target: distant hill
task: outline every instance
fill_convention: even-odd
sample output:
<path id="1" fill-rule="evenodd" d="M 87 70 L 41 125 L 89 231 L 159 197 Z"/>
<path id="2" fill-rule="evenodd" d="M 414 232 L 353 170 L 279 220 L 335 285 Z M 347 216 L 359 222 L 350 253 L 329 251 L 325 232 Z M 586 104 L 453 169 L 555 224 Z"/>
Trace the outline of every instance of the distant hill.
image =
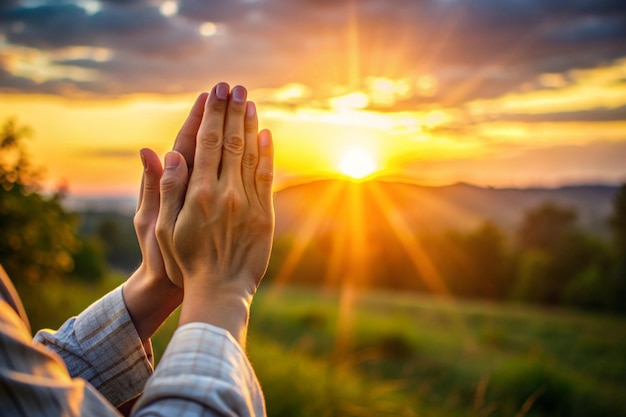
<path id="1" fill-rule="evenodd" d="M 437 187 L 422 186 L 403 182 L 373 181 L 360 183 L 338 180 L 321 180 L 292 186 L 277 192 L 275 197 L 276 215 L 276 234 L 296 234 L 306 225 L 320 233 L 327 233 L 344 226 L 346 219 L 354 219 L 356 214 L 352 196 L 361 201 L 362 214 L 369 227 L 388 227 L 386 219 L 395 216 L 416 232 L 434 232 L 470 229 L 487 220 L 491 220 L 506 231 L 512 231 L 520 224 L 525 212 L 546 202 L 576 209 L 581 226 L 594 233 L 603 235 L 607 233 L 606 220 L 611 211 L 612 201 L 619 187 L 610 185 L 581 185 L 556 188 L 530 188 L 524 189 L 500 188 L 485 188 L 463 183 Z M 89 218 L 98 218 L 97 213 L 112 213 L 128 217 L 130 227 L 136 204 L 136 197 L 75 197 L 69 196 L 64 204 L 72 211 L 89 214 Z"/>
<path id="2" fill-rule="evenodd" d="M 608 235 L 607 219 L 611 211 L 612 202 L 619 188 L 615 186 L 571 186 L 553 189 L 494 189 L 462 184 L 439 187 L 429 187 L 400 182 L 374 181 L 359 183 L 336 180 L 321 180 L 284 188 L 275 195 L 276 236 L 267 276 L 268 280 L 283 281 L 335 287 L 344 282 L 373 287 L 415 290 L 425 292 L 442 292 L 441 283 L 456 295 L 501 298 L 508 295 L 515 275 L 505 249 L 498 253 L 499 241 L 490 234 L 466 239 L 487 219 L 512 236 L 528 211 L 548 202 L 577 210 L 580 226 L 597 235 Z M 131 220 L 135 204 L 132 198 L 94 200 L 80 199 L 72 202 L 82 216 L 80 229 L 83 234 L 101 238 L 109 264 L 124 271 L 131 271 L 140 263 L 140 255 Z"/>
<path id="3" fill-rule="evenodd" d="M 607 233 L 606 219 L 610 215 L 612 201 L 619 187 L 607 185 L 591 185 L 569 186 L 551 189 L 546 188 L 508 189 L 484 188 L 462 183 L 447 186 L 431 187 L 399 182 L 373 181 L 358 183 L 336 180 L 323 180 L 289 187 L 278 192 L 275 198 L 276 212 L 276 235 L 297 233 L 304 225 L 309 224 L 319 233 L 324 234 L 345 226 L 345 222 L 356 217 L 352 201 L 361 200 L 363 218 L 371 228 L 373 223 L 386 227 L 389 219 L 398 221 L 416 232 L 437 232 L 447 230 L 463 230 L 475 227 L 486 220 L 494 222 L 506 231 L 511 231 L 518 227 L 526 211 L 547 202 L 574 209 L 578 212 L 580 225 L 590 231 L 603 235 Z"/>

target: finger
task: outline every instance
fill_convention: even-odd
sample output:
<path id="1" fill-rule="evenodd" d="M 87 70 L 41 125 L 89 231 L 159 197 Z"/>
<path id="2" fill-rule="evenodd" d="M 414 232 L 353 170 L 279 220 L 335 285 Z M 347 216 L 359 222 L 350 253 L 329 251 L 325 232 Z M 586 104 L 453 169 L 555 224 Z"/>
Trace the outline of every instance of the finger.
<path id="1" fill-rule="evenodd" d="M 143 167 L 142 178 L 141 177 L 140 189 L 137 207 L 136 208 L 136 213 L 139 212 L 143 202 L 144 185 L 145 179 L 145 174 L 146 168 L 147 168 L 145 159 L 142 152 L 140 150 L 140 155 Z"/>
<path id="2" fill-rule="evenodd" d="M 248 100 L 246 107 L 246 113 L 244 125 L 245 137 L 245 142 L 243 159 L 242 164 L 242 176 L 244 188 L 249 201 L 256 197 L 255 177 L 257 166 L 259 160 L 258 137 L 258 119 L 255 104 Z"/>
<path id="3" fill-rule="evenodd" d="M 196 138 L 202 119 L 206 102 L 208 97 L 208 93 L 204 92 L 197 97 L 187 118 L 177 135 L 173 146 L 173 150 L 181 153 L 187 162 L 189 167 L 193 167 L 194 156 L 196 144 Z"/>
<path id="4" fill-rule="evenodd" d="M 246 112 L 246 104 L 247 90 L 242 86 L 237 85 L 232 89 L 230 99 L 228 103 L 224 132 L 224 141 L 222 155 L 222 162 L 220 178 L 237 188 L 242 186 L 242 171 L 241 167 L 244 150 L 244 120 Z"/>
<path id="5" fill-rule="evenodd" d="M 269 211 L 272 206 L 272 194 L 273 172 L 273 144 L 271 132 L 265 128 L 259 134 L 259 161 L 257 166 L 255 179 L 257 194 L 260 204 L 265 210 Z"/>
<path id="6" fill-rule="evenodd" d="M 158 155 L 151 149 L 145 148 L 140 150 L 141 159 L 144 166 L 144 172 L 143 172 L 139 199 L 137 213 L 147 217 L 155 219 L 158 214 L 159 206 L 159 183 L 163 170 Z"/>
<path id="7" fill-rule="evenodd" d="M 228 101 L 229 85 L 225 83 L 219 83 L 213 89 L 206 102 L 203 117 L 197 135 L 194 162 L 194 172 L 193 170 L 191 181 L 210 182 L 216 182 L 218 178 L 220 162 L 222 157 L 223 135 L 224 123 Z"/>
<path id="8" fill-rule="evenodd" d="M 175 150 L 166 154 L 165 161 L 165 168 L 160 183 L 160 206 L 158 218 L 156 225 L 156 232 L 157 240 L 163 256 L 167 274 L 171 281 L 182 288 L 182 277 L 175 261 L 173 242 L 173 236 L 176 220 L 183 205 L 188 181 L 188 172 L 186 163 L 182 155 Z"/>

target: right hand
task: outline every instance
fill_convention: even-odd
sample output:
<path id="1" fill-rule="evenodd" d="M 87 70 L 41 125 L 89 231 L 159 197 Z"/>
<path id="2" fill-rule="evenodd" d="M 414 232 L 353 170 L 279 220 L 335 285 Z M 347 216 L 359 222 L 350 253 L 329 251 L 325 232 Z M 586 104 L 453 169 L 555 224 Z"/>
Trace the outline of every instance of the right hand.
<path id="1" fill-rule="evenodd" d="M 271 134 L 266 129 L 258 134 L 258 120 L 254 104 L 246 101 L 246 89 L 240 86 L 234 87 L 230 96 L 228 84 L 221 83 L 214 88 L 209 96 L 197 134 L 192 172 L 189 177 L 185 158 L 179 151 L 166 154 L 164 171 L 161 181 L 161 206 L 157 223 L 157 238 L 166 263 L 175 262 L 182 275 L 182 282 L 174 282 L 184 288 L 183 313 L 186 299 L 189 304 L 201 309 L 200 305 L 234 297 L 249 303 L 267 268 L 273 235 L 274 215 L 272 194 L 273 150 Z"/>

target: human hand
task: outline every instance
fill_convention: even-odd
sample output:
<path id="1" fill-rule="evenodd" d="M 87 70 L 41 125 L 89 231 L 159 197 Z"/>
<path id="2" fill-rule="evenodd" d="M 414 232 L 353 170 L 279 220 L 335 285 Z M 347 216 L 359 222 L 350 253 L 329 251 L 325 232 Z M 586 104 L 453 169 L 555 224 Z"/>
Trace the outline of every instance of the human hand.
<path id="1" fill-rule="evenodd" d="M 247 319 L 247 307 L 267 268 L 273 235 L 274 217 L 272 194 L 273 150 L 271 134 L 267 129 L 258 133 L 258 120 L 254 103 L 245 101 L 247 93 L 244 87 L 235 86 L 229 97 L 229 85 L 220 82 L 209 95 L 197 135 L 191 176 L 184 156 L 178 151 L 167 153 L 165 160 L 165 170 L 161 179 L 161 206 L 156 228 L 158 242 L 166 263 L 175 262 L 182 275 L 182 281 L 176 283 L 185 287 L 181 322 L 203 321 L 225 327 L 238 339 L 242 329 L 240 320 L 232 329 L 233 316 Z M 224 309 L 239 309 L 239 314 L 228 315 Z"/>
<path id="2" fill-rule="evenodd" d="M 141 158 L 144 168 L 141 183 L 138 206 L 134 218 L 134 225 L 142 256 L 142 263 L 126 282 L 123 289 L 124 300 L 140 338 L 145 342 L 171 313 L 182 302 L 182 290 L 173 284 L 168 277 L 163 258 L 156 239 L 155 231 L 160 205 L 160 181 L 163 171 L 160 160 L 154 151 L 146 148 L 140 151 Z M 208 94 L 204 93 L 197 98 L 187 119 L 177 136 L 174 147 L 185 151 L 188 146 L 186 140 L 192 131 L 194 136 L 198 129 L 206 100 Z M 174 273 L 181 274 L 175 269 Z"/>

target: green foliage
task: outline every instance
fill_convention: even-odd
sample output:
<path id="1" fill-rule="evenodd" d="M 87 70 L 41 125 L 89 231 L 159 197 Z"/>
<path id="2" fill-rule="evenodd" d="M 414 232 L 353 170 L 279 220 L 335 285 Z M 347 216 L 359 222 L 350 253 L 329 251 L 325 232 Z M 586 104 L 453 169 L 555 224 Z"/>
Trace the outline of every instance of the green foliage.
<path id="1" fill-rule="evenodd" d="M 526 213 L 524 220 L 519 232 L 519 239 L 521 250 L 534 249 L 542 250 L 548 253 L 557 253 L 564 243 L 576 230 L 576 221 L 578 216 L 574 210 L 558 206 L 550 203 L 546 203 Z"/>
<path id="2" fill-rule="evenodd" d="M 131 272 L 137 268 L 141 260 L 141 253 L 133 225 L 132 217 L 117 212 L 109 211 L 97 212 L 99 211 L 88 211 L 82 213 L 79 228 L 79 233 L 83 236 L 92 240 L 98 241 L 107 265 L 117 270 L 127 273 Z"/>
<path id="3" fill-rule="evenodd" d="M 613 310 L 626 314 L 626 304 L 624 301 L 626 298 L 626 183 L 620 189 L 614 200 L 612 213 L 609 222 L 611 227 L 613 239 L 613 269 L 611 272 L 609 287 L 612 294 L 612 304 Z"/>
<path id="4" fill-rule="evenodd" d="M 542 301 L 547 300 L 550 292 L 550 257 L 542 251 L 538 250 L 527 250 L 521 256 L 518 266 L 517 278 L 512 293 L 512 299 L 519 301 Z"/>
<path id="5" fill-rule="evenodd" d="M 545 204 L 528 212 L 519 231 L 520 253 L 517 278 L 513 293 L 514 299 L 550 304 L 564 304 L 583 308 L 604 309 L 612 309 L 611 294 L 607 289 L 610 285 L 610 257 L 608 248 L 597 238 L 581 231 L 576 222 L 577 216 L 573 210 L 549 204 Z"/>
<path id="6" fill-rule="evenodd" d="M 448 289 L 457 296 L 501 299 L 508 295 L 512 282 L 512 261 L 509 249 L 504 235 L 497 225 L 489 222 L 485 222 L 474 230 L 464 233 L 458 232 L 448 233 L 445 240 L 438 244 L 439 251 L 431 249 L 432 255 Z"/>
<path id="7" fill-rule="evenodd" d="M 617 194 L 614 200 L 612 214 L 609 221 L 613 236 L 616 251 L 622 256 L 626 256 L 626 184 L 623 184 Z"/>
<path id="8" fill-rule="evenodd" d="M 72 276 L 80 280 L 87 281 L 99 281 L 105 276 L 108 270 L 104 255 L 104 249 L 101 241 L 94 238 L 81 237 L 78 251 L 73 256 L 74 267 L 72 272 Z"/>
<path id="9" fill-rule="evenodd" d="M 556 310 L 522 308 L 511 305 L 438 301 L 409 294 L 373 292 L 356 295 L 352 304 L 344 306 L 351 316 L 347 320 L 341 316 L 343 297 L 338 293 L 322 292 L 308 288 L 262 288 L 253 306 L 248 349 L 265 392 L 269 416 L 417 416 L 488 416 L 495 417 L 524 416 L 534 417 L 565 416 L 573 417 L 622 415 L 626 405 L 626 361 L 622 353 L 626 348 L 626 334 L 620 331 L 626 324 L 624 319 L 570 313 Z"/>
<path id="10" fill-rule="evenodd" d="M 39 172 L 30 165 L 30 160 L 24 148 L 23 139 L 28 130 L 18 127 L 14 121 L 10 120 L 5 125 L 0 136 L 0 220 L 0 261 L 18 286 L 21 281 L 32 282 L 58 279 L 73 269 L 72 254 L 77 248 L 75 233 L 77 218 L 66 211 L 61 204 L 62 194 L 57 194 L 47 197 L 37 192 Z"/>
<path id="11" fill-rule="evenodd" d="M 54 281 L 44 281 L 33 284 L 23 283 L 18 290 L 30 322 L 33 332 L 43 328 L 49 328 L 56 329 L 69 318 L 78 314 L 99 298 L 122 283 L 125 277 L 111 274 L 110 273 L 97 282 L 89 282 L 76 280 Z"/>
<path id="12" fill-rule="evenodd" d="M 248 351 L 263 388 L 270 417 L 335 416 L 372 417 L 376 416 L 517 417 L 551 417 L 622 416 L 626 406 L 626 346 L 625 319 L 621 318 L 483 302 L 439 301 L 413 294 L 376 292 L 357 294 L 344 311 L 351 312 L 348 321 L 340 315 L 345 298 L 341 294 L 308 288 L 274 287 L 263 285 L 252 307 Z M 104 293 L 123 282 L 121 277 L 108 277 L 98 284 L 44 282 L 34 290 L 21 293 L 34 328 L 57 327 L 68 317 L 76 314 Z M 156 358 L 160 358 L 176 327 L 177 318 L 174 314 L 152 339 Z"/>

